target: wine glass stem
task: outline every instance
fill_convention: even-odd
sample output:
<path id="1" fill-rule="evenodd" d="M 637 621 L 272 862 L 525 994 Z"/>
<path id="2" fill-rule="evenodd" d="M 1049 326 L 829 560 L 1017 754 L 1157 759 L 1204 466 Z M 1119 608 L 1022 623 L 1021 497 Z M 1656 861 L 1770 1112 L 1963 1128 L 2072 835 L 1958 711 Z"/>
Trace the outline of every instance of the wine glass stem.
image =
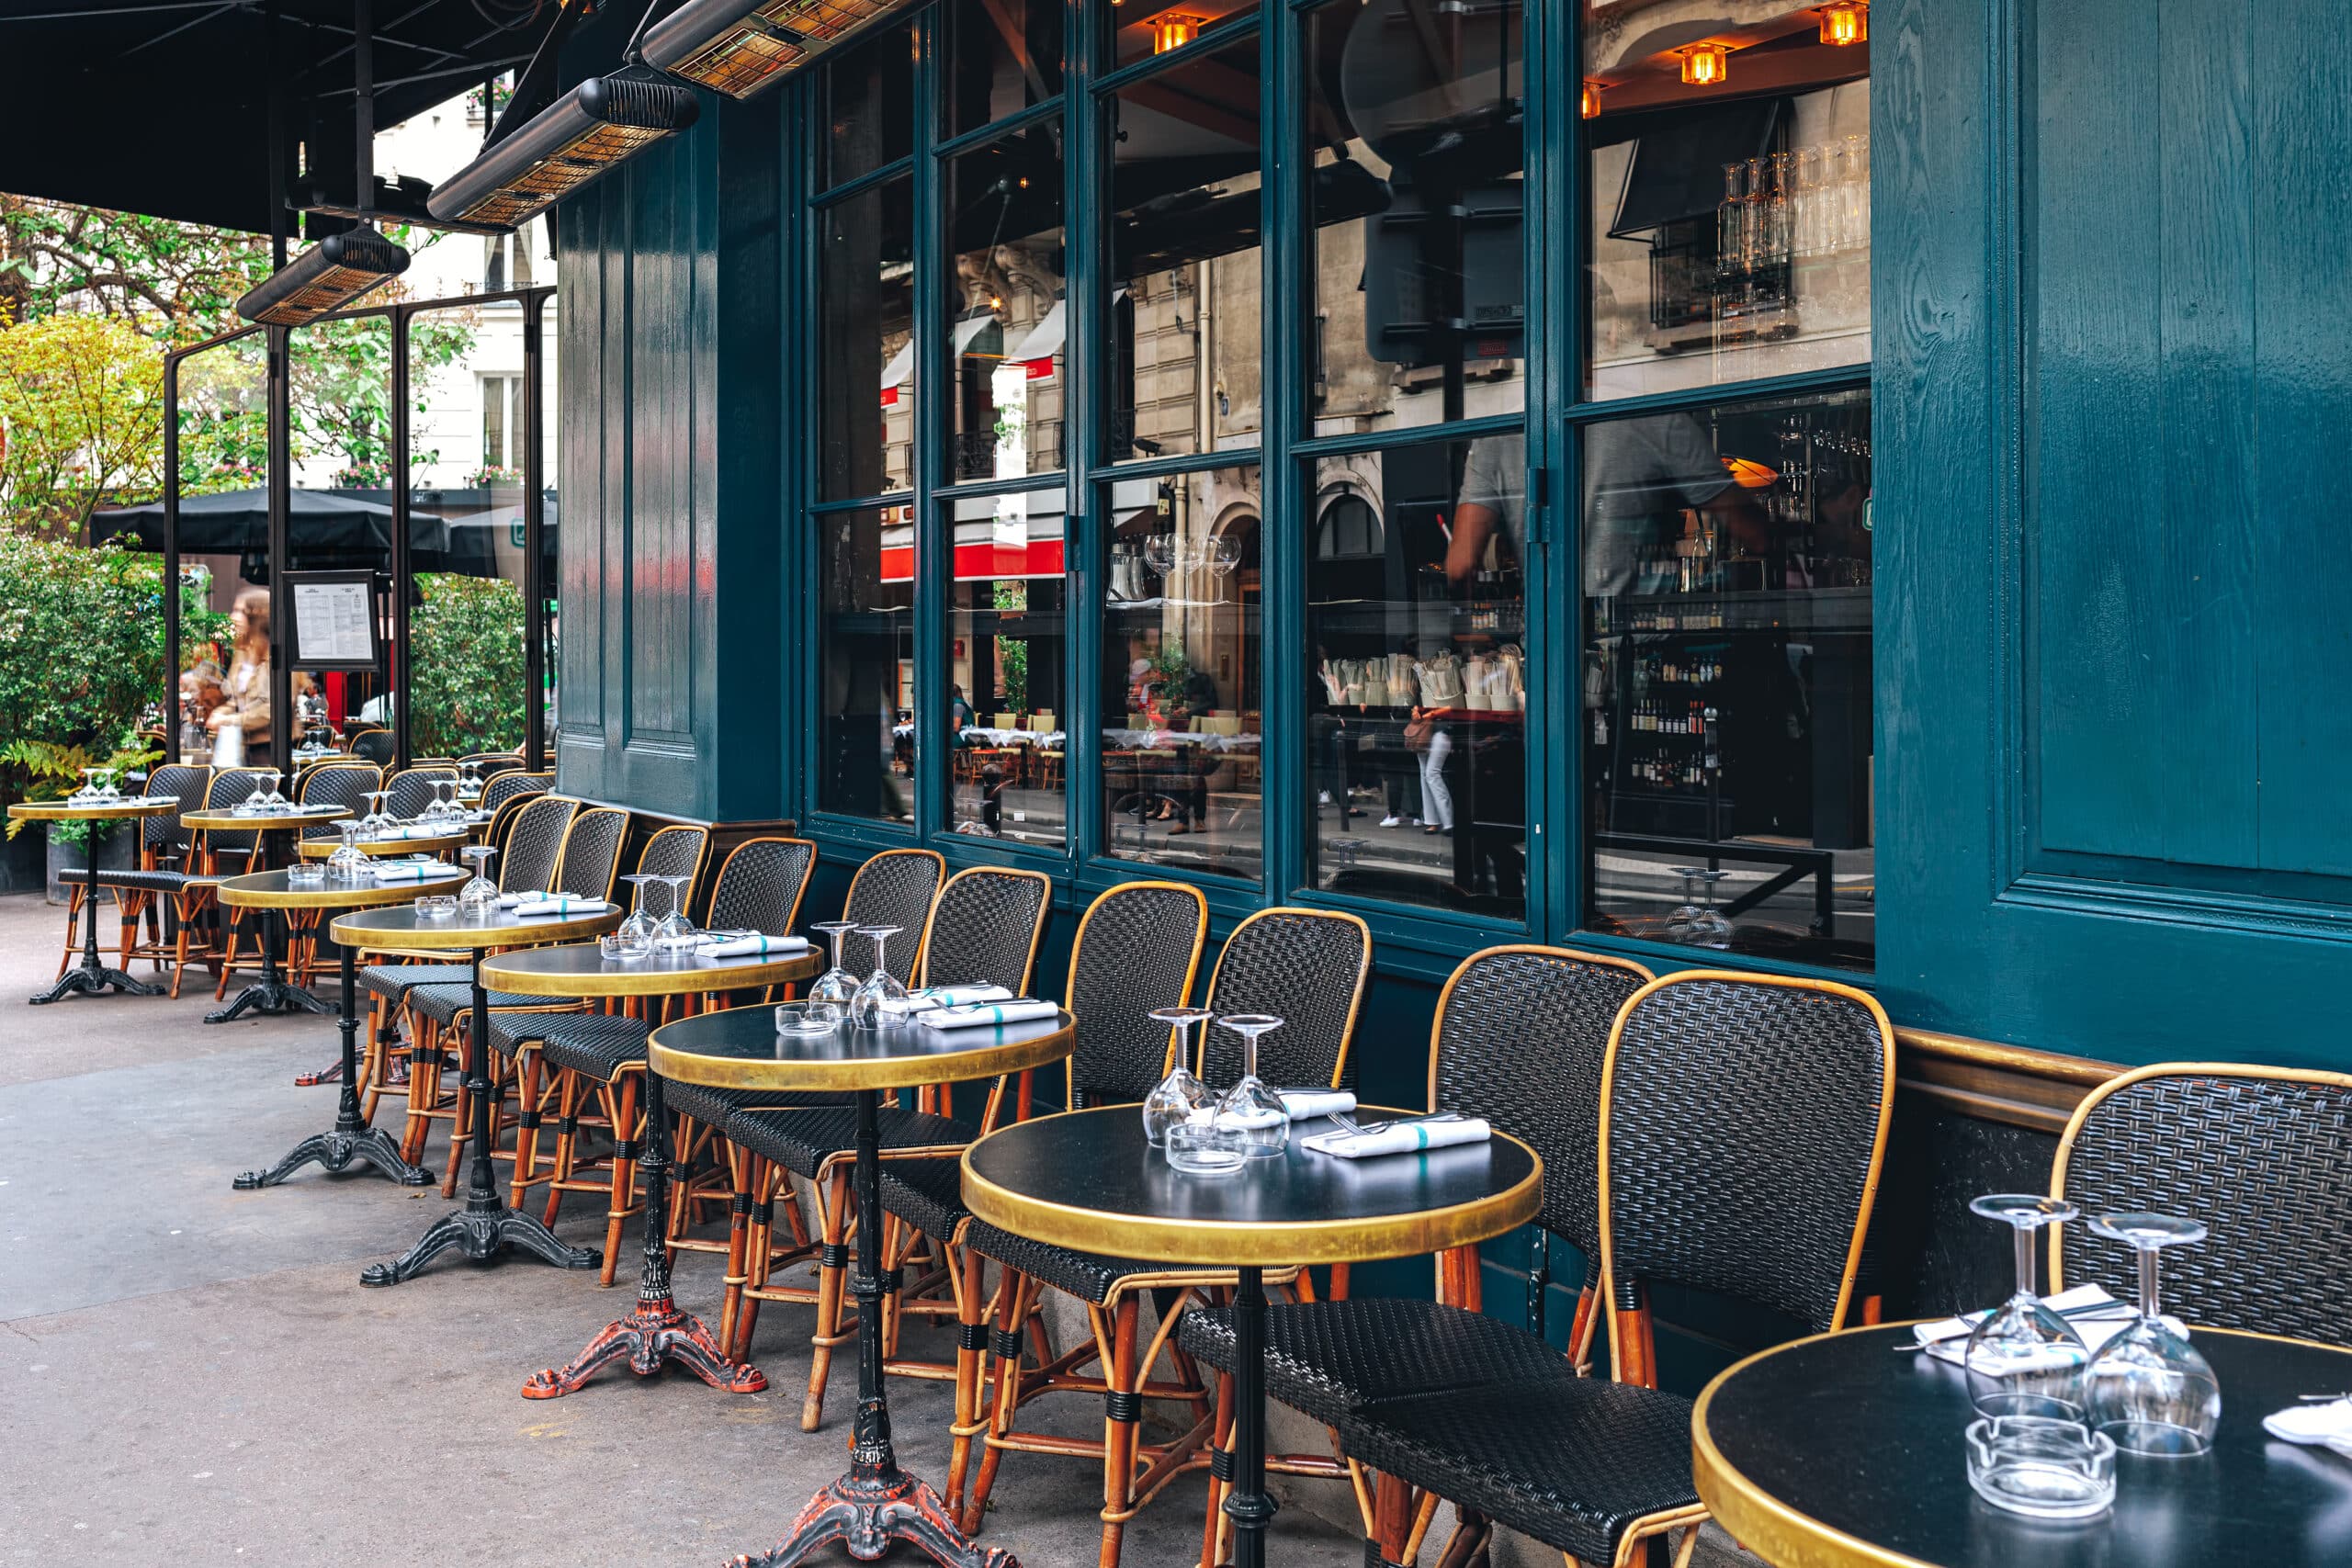
<path id="1" fill-rule="evenodd" d="M 1257 1058 L 1258 1037 L 1254 1032 L 1244 1036 L 1244 1076 L 1254 1079 L 1258 1075 Z"/>
<path id="2" fill-rule="evenodd" d="M 2032 1247 L 2034 1230 L 2025 1226 L 2018 1226 L 2013 1229 L 2018 1297 L 2031 1297 L 2034 1293 L 2035 1278 Z"/>
<path id="3" fill-rule="evenodd" d="M 888 938 L 877 935 L 873 939 L 875 946 L 875 958 L 877 974 L 887 973 L 886 945 Z"/>
<path id="4" fill-rule="evenodd" d="M 2144 1320 L 2152 1322 L 2161 1315 L 2158 1282 L 2158 1250 L 2149 1247 L 2139 1251 L 2137 1257 L 2142 1315 Z"/>
<path id="5" fill-rule="evenodd" d="M 838 929 L 830 933 L 831 938 L 831 958 L 832 969 L 839 971 L 842 966 L 842 942 L 847 931 Z"/>

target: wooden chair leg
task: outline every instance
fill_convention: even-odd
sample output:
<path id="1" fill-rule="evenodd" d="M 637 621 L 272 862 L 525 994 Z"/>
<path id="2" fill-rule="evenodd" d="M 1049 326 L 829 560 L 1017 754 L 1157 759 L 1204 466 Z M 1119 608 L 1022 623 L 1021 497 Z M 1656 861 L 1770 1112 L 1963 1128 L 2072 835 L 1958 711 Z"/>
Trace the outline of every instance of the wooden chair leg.
<path id="1" fill-rule="evenodd" d="M 943 1506 L 950 1519 L 961 1517 L 972 1439 L 986 1430 L 986 1424 L 978 1418 L 988 1325 L 998 1303 L 992 1298 L 984 1300 L 981 1293 L 986 1261 L 975 1249 L 965 1247 L 960 1261 L 962 1282 L 957 1297 L 958 1336 L 956 1361 L 956 1409 L 951 1432 L 953 1442 Z M 1000 1270 L 999 1293 L 1012 1277 L 1009 1270 Z"/>
<path id="2" fill-rule="evenodd" d="M 752 1197 L 745 1232 L 745 1248 L 741 1270 L 745 1285 L 738 1292 L 729 1352 L 737 1360 L 748 1360 L 762 1302 L 750 1290 L 765 1286 L 771 1270 L 772 1200 L 781 1190 L 786 1202 L 792 1202 L 788 1176 L 770 1161 L 745 1153 L 745 1185 Z"/>
<path id="3" fill-rule="evenodd" d="M 576 1074 L 565 1073 L 558 1081 L 558 1129 L 548 1199 L 541 1216 L 543 1224 L 554 1226 L 564 1193 L 563 1184 L 573 1176 L 577 1157 L 579 1107 L 587 1090 L 584 1081 Z"/>
<path id="4" fill-rule="evenodd" d="M 85 890 L 78 885 L 69 885 L 64 942 L 61 950 L 61 956 L 56 974 L 61 978 L 75 958 L 79 945 L 76 933 Z"/>
<path id="5" fill-rule="evenodd" d="M 470 1041 L 469 1033 L 453 1030 L 447 1032 L 456 1039 L 458 1059 L 458 1083 L 453 1100 L 455 1113 L 451 1121 L 441 1194 L 446 1200 L 455 1196 L 460 1169 L 471 1134 L 473 1111 L 471 1091 L 468 1086 L 471 1076 L 472 1052 L 479 1047 Z M 427 1020 L 413 1019 L 413 1033 L 421 1048 L 437 1053 L 443 1048 L 443 1031 L 437 1023 L 427 1026 Z"/>
<path id="6" fill-rule="evenodd" d="M 820 1253 L 816 1331 L 813 1337 L 810 1375 L 802 1415 L 803 1430 L 816 1431 L 821 1424 L 823 1398 L 834 1345 L 844 1337 L 840 1331 L 846 1279 L 846 1266 L 831 1260 L 845 1256 L 847 1235 L 847 1203 L 850 1185 L 846 1167 L 837 1167 L 826 1183 L 823 1224 L 823 1250 Z"/>
<path id="7" fill-rule="evenodd" d="M 1226 1517 L 1222 1509 L 1227 1488 L 1212 1471 L 1209 1474 L 1200 1568 L 1215 1568 L 1223 1560 L 1221 1549 Z M 1234 1395 L 1231 1376 L 1220 1373 L 1217 1380 L 1216 1412 L 1211 1431 L 1211 1447 L 1219 1450 L 1229 1450 L 1234 1421 Z"/>
<path id="8" fill-rule="evenodd" d="M 516 1120 L 516 1140 L 509 1203 L 519 1211 L 536 1171 L 536 1155 L 541 1111 L 543 1064 L 540 1052 L 531 1049 L 521 1067 Z"/>
<path id="9" fill-rule="evenodd" d="M 1139 1396 L 1129 1402 L 1133 1407 L 1125 1416 L 1106 1413 L 1102 1462 L 1103 1505 L 1099 1568 L 1118 1568 L 1126 1516 L 1132 1511 L 1134 1468 L 1141 1415 Z M 1111 1332 L 1112 1363 L 1102 1369 L 1111 1392 L 1131 1392 L 1136 1386 L 1136 1343 L 1140 1303 L 1136 1293 L 1128 1292 L 1114 1312 Z"/>
<path id="10" fill-rule="evenodd" d="M 1018 1343 L 1015 1335 L 1027 1315 L 1027 1309 L 1036 1287 L 1025 1277 L 1006 1267 L 998 1294 L 999 1310 L 990 1352 L 991 1390 L 989 1430 L 999 1439 L 1012 1431 L 1020 1394 L 1020 1356 L 1018 1350 L 1008 1357 L 998 1347 Z M 992 1441 L 986 1445 L 962 1527 L 967 1534 L 978 1533 L 1004 1450 Z"/>
<path id="11" fill-rule="evenodd" d="M 615 1087 L 612 1119 L 614 1145 L 604 1261 L 600 1271 L 600 1286 L 610 1287 L 615 1281 L 625 1221 L 630 1211 L 638 1162 L 635 1153 L 639 1138 L 660 1135 L 661 1130 L 642 1125 L 639 1106 L 640 1078 L 635 1073 L 624 1074 Z"/>

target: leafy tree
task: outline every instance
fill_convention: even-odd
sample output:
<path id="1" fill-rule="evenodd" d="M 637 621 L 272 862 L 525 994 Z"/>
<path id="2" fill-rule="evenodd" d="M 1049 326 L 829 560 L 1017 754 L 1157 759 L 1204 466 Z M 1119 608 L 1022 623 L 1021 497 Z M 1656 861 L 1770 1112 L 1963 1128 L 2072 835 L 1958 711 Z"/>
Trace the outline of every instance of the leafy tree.
<path id="1" fill-rule="evenodd" d="M 519 750 L 526 739 L 525 600 L 518 586 L 503 580 L 430 573 L 416 577 L 424 602 L 411 614 L 412 747 L 419 756 L 460 756 L 473 751 Z"/>
<path id="2" fill-rule="evenodd" d="M 99 315 L 65 315 L 0 325 L 0 518 L 16 528 L 77 536 L 92 509 L 120 495 L 152 491 L 159 477 L 162 448 L 161 346 L 126 322 Z"/>
<path id="3" fill-rule="evenodd" d="M 62 313 L 95 313 L 135 322 L 153 336 L 177 342 L 194 341 L 235 325 L 235 299 L 269 275 L 271 256 L 267 238 L 252 233 L 0 194 L 0 311 L 19 323 Z"/>
<path id="4" fill-rule="evenodd" d="M 105 753 L 124 740 L 142 705 L 160 695 L 164 688 L 160 567 L 157 558 L 110 547 L 92 548 L 0 531 L 0 744 L 28 741 Z M 13 797 L 27 785 L 28 769 L 20 763 L 0 771 L 0 791 Z M 198 636 L 207 628 L 201 618 L 193 623 Z"/>

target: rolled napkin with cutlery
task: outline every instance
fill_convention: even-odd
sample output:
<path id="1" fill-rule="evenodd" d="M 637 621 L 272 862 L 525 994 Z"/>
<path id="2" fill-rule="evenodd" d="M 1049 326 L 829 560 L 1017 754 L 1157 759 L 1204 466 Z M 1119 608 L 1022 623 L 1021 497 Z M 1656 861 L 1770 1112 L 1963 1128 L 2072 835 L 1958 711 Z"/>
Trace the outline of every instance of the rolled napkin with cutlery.
<path id="1" fill-rule="evenodd" d="M 945 1030 L 1017 1023 L 1055 1018 L 1058 1012 L 1058 1005 L 1051 1001 L 1028 998 L 1013 998 L 1002 1001 L 936 1008 L 914 1014 L 913 1021 L 932 1029 Z"/>
<path id="2" fill-rule="evenodd" d="M 810 946 L 806 938 L 796 935 L 773 935 L 751 931 L 699 948 L 699 955 L 706 958 L 763 958 L 794 955 L 806 953 Z"/>
<path id="3" fill-rule="evenodd" d="M 559 894 L 528 902 L 517 903 L 513 911 L 517 917 L 555 916 L 573 917 L 605 913 L 616 908 L 606 900 L 566 894 Z"/>
<path id="4" fill-rule="evenodd" d="M 1293 1121 L 1306 1121 L 1331 1115 L 1353 1113 L 1357 1107 L 1357 1098 L 1350 1091 L 1305 1089 L 1285 1089 L 1275 1091 Z"/>
<path id="5" fill-rule="evenodd" d="M 2263 1426 L 2271 1435 L 2290 1443 L 2325 1447 L 2352 1458 L 2352 1393 L 2331 1399 L 2312 1399 L 2263 1417 Z"/>
<path id="6" fill-rule="evenodd" d="M 514 910 L 523 904 L 544 900 L 548 896 L 544 891 L 536 889 L 514 892 L 503 892 L 497 900 L 500 909 Z"/>
<path id="7" fill-rule="evenodd" d="M 2109 1340 L 2131 1326 L 2137 1317 L 2137 1309 L 2095 1284 L 2086 1284 L 2041 1298 L 2044 1305 L 2073 1326 L 2094 1353 Z M 1964 1364 L 1967 1341 L 1975 1325 L 1990 1314 L 1992 1308 L 1967 1315 L 1914 1325 L 1915 1340 L 1932 1357 L 1956 1364 Z M 2166 1325 L 2185 1336 L 2187 1331 L 2176 1319 L 2165 1318 Z"/>
<path id="8" fill-rule="evenodd" d="M 1300 1139 L 1303 1147 L 1349 1160 L 1487 1142 L 1492 1135 L 1489 1122 L 1478 1117 L 1410 1118 L 1372 1124 L 1358 1132 L 1334 1131 Z"/>
<path id="9" fill-rule="evenodd" d="M 409 823 L 369 835 L 372 841 L 393 841 L 418 839 L 439 839 L 452 836 L 450 829 L 428 825 Z"/>
<path id="10" fill-rule="evenodd" d="M 903 1003 L 883 1002 L 883 1010 L 898 1014 L 913 1015 L 946 1008 L 1019 999 L 1008 988 L 993 984 L 970 984 L 921 988 L 910 993 Z"/>
<path id="11" fill-rule="evenodd" d="M 459 868 L 437 863 L 408 861 L 379 861 L 370 863 L 369 871 L 378 882 L 387 884 L 422 883 L 439 880 L 462 874 Z"/>

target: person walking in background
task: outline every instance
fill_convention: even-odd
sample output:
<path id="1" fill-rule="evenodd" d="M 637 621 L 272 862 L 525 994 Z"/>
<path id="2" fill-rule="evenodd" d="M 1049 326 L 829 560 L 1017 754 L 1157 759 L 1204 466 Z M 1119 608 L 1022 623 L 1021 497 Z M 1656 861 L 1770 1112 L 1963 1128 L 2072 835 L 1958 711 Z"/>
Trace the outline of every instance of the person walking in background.
<path id="1" fill-rule="evenodd" d="M 269 597 L 265 590 L 249 586 L 238 594 L 231 616 L 232 642 L 228 671 L 222 684 L 223 700 L 204 722 L 212 739 L 215 766 L 267 765 L 271 761 L 271 689 Z"/>
<path id="2" fill-rule="evenodd" d="M 1425 834 L 1452 833 L 1454 825 L 1452 797 L 1444 778 L 1445 764 L 1453 748 L 1450 733 L 1432 709 L 1416 706 L 1406 728 L 1405 738 L 1408 749 L 1419 754 L 1423 800 L 1422 816 Z"/>

